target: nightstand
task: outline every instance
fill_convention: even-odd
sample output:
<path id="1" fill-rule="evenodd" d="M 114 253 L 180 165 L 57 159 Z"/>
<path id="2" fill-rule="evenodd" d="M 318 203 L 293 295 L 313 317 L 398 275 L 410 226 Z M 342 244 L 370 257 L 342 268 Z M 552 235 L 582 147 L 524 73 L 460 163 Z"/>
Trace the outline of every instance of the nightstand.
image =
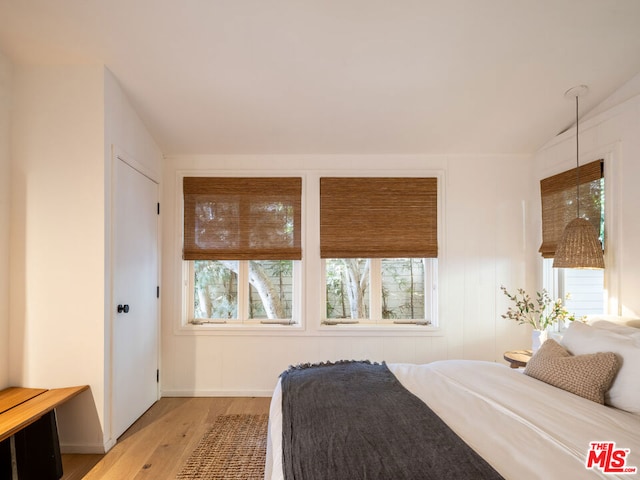
<path id="1" fill-rule="evenodd" d="M 532 350 L 516 350 L 514 351 L 508 351 L 504 353 L 503 358 L 509 363 L 511 368 L 516 369 L 520 367 L 526 367 L 527 363 L 531 358 L 533 353 Z"/>

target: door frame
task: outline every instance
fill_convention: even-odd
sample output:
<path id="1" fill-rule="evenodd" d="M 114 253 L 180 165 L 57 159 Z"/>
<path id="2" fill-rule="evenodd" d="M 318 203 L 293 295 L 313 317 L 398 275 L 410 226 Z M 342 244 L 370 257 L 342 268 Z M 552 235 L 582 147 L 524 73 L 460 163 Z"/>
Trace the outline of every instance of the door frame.
<path id="1" fill-rule="evenodd" d="M 114 438 L 113 425 L 114 385 L 113 371 L 114 363 L 113 359 L 114 347 L 113 336 L 116 313 L 114 301 L 115 281 L 115 249 L 116 219 L 114 214 L 115 210 L 117 181 L 116 176 L 116 162 L 121 161 L 158 185 L 158 204 L 161 196 L 159 174 L 138 161 L 119 146 L 111 144 L 111 161 L 109 165 L 109 174 L 110 184 L 107 190 L 109 197 L 107 204 L 109 208 L 108 216 L 109 220 L 109 229 L 106 233 L 109 244 L 108 248 L 109 254 L 108 263 L 108 282 L 109 290 L 105 298 L 106 321 L 105 330 L 105 364 L 104 420 L 103 435 L 106 452 L 116 444 L 118 438 Z M 158 226 L 156 238 L 157 246 L 157 284 L 161 289 L 161 218 L 158 214 Z M 161 326 L 161 303 L 158 298 L 156 325 L 157 331 L 157 354 L 156 363 L 160 370 Z M 161 387 L 159 378 L 156 387 L 156 401 L 160 398 Z"/>

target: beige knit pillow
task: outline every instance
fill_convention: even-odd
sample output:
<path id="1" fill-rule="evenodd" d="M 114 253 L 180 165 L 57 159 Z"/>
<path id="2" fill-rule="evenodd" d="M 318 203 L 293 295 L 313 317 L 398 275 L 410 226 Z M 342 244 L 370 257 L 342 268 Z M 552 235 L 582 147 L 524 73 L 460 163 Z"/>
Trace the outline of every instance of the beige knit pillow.
<path id="1" fill-rule="evenodd" d="M 552 339 L 548 339 L 541 346 L 528 363 L 524 371 L 525 374 L 549 384 L 598 403 L 604 404 L 604 397 L 620 367 L 620 361 L 613 352 L 603 352 L 573 356 L 562 346 Z"/>

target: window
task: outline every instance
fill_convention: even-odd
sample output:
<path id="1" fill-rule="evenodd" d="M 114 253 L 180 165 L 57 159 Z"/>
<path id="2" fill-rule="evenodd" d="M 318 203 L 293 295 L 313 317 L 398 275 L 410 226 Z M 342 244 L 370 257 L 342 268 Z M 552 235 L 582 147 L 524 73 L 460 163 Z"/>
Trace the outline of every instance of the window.
<path id="1" fill-rule="evenodd" d="M 591 222 L 597 231 L 601 232 L 601 240 L 603 240 L 604 224 L 604 181 L 603 160 L 598 160 L 580 167 L 578 172 L 574 169 L 540 180 L 542 211 L 542 235 L 543 239 L 539 251 L 544 258 L 554 258 L 556 246 L 567 224 L 577 216 L 576 195 L 576 183 L 577 175 L 579 171 L 580 191 L 580 213 L 582 217 Z"/>
<path id="2" fill-rule="evenodd" d="M 567 309 L 578 317 L 590 314 L 600 314 L 604 312 L 605 305 L 604 292 L 604 270 L 558 269 L 552 268 L 556 245 L 567 223 L 576 217 L 576 168 L 541 180 L 543 242 L 539 250 L 544 258 L 544 287 L 556 298 L 564 298 L 567 293 L 571 296 L 566 302 Z M 600 235 L 600 241 L 604 246 L 605 203 L 604 160 L 598 160 L 580 167 L 579 173 L 580 185 L 580 215 L 593 223 Z"/>
<path id="3" fill-rule="evenodd" d="M 428 258 L 414 258 L 368 259 L 358 258 L 356 259 L 325 259 L 325 284 L 326 324 L 349 323 L 383 323 L 431 325 L 435 318 L 435 293 L 437 260 Z"/>
<path id="4" fill-rule="evenodd" d="M 563 298 L 566 293 L 570 293 L 570 297 L 566 302 L 566 308 L 578 317 L 593 314 L 600 314 L 604 313 L 604 270 L 600 269 L 596 270 L 580 269 L 560 269 L 559 276 L 559 296 Z"/>
<path id="5" fill-rule="evenodd" d="M 550 293 L 553 298 L 564 298 L 567 293 L 570 297 L 565 303 L 567 310 L 578 317 L 588 315 L 605 313 L 604 270 L 574 269 L 553 268 L 553 258 L 543 260 L 543 268 L 544 278 L 543 285 Z"/>
<path id="6" fill-rule="evenodd" d="M 183 258 L 187 263 L 189 284 L 188 317 L 192 324 L 212 324 L 267 323 L 290 324 L 296 323 L 296 302 L 299 297 L 299 287 L 301 251 L 301 179 L 290 177 L 278 178 L 184 177 L 183 182 L 184 204 L 184 241 Z"/>
<path id="7" fill-rule="evenodd" d="M 331 325 L 347 323 L 403 324 L 436 325 L 437 233 L 437 178 L 378 178 L 323 177 L 320 186 L 320 230 L 321 256 L 324 260 L 325 290 L 325 324 Z"/>
<path id="8" fill-rule="evenodd" d="M 299 275 L 293 276 L 299 262 L 287 260 L 225 261 L 221 260 L 196 260 L 189 263 L 189 277 L 192 281 L 189 304 L 191 308 L 189 315 L 192 324 L 237 323 L 242 320 L 255 323 L 268 323 L 287 324 L 294 323 L 293 307 L 294 301 L 294 281 Z M 238 288 L 244 284 L 249 288 Z"/>

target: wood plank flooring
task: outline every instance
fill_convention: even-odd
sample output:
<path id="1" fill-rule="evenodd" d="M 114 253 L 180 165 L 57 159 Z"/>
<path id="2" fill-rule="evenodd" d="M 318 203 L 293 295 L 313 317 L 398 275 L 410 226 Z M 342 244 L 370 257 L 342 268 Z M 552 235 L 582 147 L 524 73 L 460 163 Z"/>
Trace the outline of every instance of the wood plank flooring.
<path id="1" fill-rule="evenodd" d="M 63 455 L 63 480 L 165 480 L 173 480 L 199 441 L 218 415 L 227 414 L 255 414 L 268 413 L 270 397 L 199 397 L 197 398 L 162 398 L 157 402 L 119 438 L 117 444 L 105 455 Z"/>

